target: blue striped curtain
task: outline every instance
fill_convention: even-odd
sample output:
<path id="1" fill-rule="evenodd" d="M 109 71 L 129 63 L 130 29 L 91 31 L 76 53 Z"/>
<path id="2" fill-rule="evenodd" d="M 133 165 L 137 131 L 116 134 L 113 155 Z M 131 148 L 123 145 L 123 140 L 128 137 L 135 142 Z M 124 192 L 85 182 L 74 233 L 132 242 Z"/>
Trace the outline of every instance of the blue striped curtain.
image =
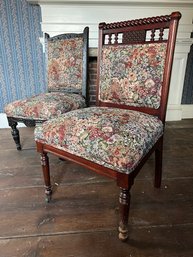
<path id="1" fill-rule="evenodd" d="M 42 35 L 40 23 L 41 21 L 41 11 L 39 6 L 35 5 L 31 5 L 24 0 L 0 0 L 0 112 L 3 112 L 3 109 L 6 104 L 15 100 L 22 99 L 46 91 L 45 70 L 45 66 L 44 57 L 41 44 L 39 39 Z"/>

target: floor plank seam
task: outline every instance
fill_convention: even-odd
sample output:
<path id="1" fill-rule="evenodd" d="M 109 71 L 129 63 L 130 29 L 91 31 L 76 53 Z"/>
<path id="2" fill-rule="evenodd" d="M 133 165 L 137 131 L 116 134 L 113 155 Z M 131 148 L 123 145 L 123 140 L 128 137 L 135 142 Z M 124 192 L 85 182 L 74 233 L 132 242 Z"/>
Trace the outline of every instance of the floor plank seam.
<path id="1" fill-rule="evenodd" d="M 102 184 L 109 184 L 114 182 L 112 180 L 108 181 L 104 181 L 98 180 L 100 181 L 92 181 L 86 182 L 88 181 L 83 182 L 79 182 L 75 183 L 76 182 L 70 183 L 63 183 L 55 185 L 53 183 L 53 187 L 66 187 L 74 185 L 75 186 L 85 185 Z M 25 186 L 16 186 L 14 187 L 0 188 L 0 191 L 11 190 L 9 189 L 14 190 L 24 189 L 37 188 L 44 188 L 44 187 L 43 183 L 42 185 Z"/>
<path id="2" fill-rule="evenodd" d="M 0 240 L 22 239 L 27 238 L 40 237 L 59 236 L 61 235 L 66 236 L 76 234 L 81 234 L 98 233 L 113 232 L 117 231 L 117 227 L 111 227 L 109 228 L 103 229 L 98 229 L 82 230 L 70 231 L 66 231 L 50 233 L 44 233 L 40 234 L 36 233 L 37 234 L 23 235 L 5 236 L 0 236 Z M 145 229 L 164 228 L 173 228 L 193 226 L 193 223 L 185 223 L 181 224 L 171 224 L 147 225 L 134 225 L 130 224 L 129 227 L 131 228 L 140 229 L 138 230 Z"/>
<path id="3" fill-rule="evenodd" d="M 42 237 L 53 236 L 64 235 L 81 234 L 98 233 L 102 233 L 106 232 L 117 231 L 117 227 L 111 227 L 113 228 L 99 229 L 83 230 L 70 231 L 66 231 L 50 233 L 37 234 L 23 235 L 7 236 L 0 236 L 0 240 L 15 239 L 29 238 L 34 237 Z"/>

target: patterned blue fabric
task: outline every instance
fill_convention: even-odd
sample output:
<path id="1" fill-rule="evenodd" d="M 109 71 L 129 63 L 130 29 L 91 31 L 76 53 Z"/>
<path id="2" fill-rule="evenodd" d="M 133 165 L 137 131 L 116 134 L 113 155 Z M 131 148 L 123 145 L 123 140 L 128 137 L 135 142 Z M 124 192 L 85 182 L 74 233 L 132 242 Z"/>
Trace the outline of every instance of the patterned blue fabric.
<path id="1" fill-rule="evenodd" d="M 5 105 L 15 100 L 21 99 L 47 91 L 46 90 L 45 71 L 44 54 L 43 56 L 42 46 L 38 38 L 42 36 L 40 21 L 41 23 L 41 10 L 39 6 L 35 5 L 31 5 L 24 0 L 0 0 L 0 112 L 2 112 Z"/>

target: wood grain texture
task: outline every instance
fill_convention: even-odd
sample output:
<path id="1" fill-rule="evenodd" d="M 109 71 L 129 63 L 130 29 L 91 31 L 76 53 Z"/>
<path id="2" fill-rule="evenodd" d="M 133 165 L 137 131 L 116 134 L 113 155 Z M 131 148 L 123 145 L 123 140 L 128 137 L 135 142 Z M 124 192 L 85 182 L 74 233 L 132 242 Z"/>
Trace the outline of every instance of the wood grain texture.
<path id="1" fill-rule="evenodd" d="M 118 209 L 118 197 L 119 191 L 116 185 L 112 180 L 96 174 L 70 162 L 60 160 L 56 157 L 49 155 L 51 159 L 51 179 L 54 186 L 52 202 L 47 205 L 44 200 L 44 187 L 39 155 L 33 147 L 33 130 L 28 128 L 22 128 L 22 133 L 26 148 L 20 152 L 16 151 L 8 128 L 0 130 L 0 239 L 0 257 L 50 257 L 54 256 L 61 257 L 137 257 L 189 257 L 193 255 L 193 239 L 192 235 L 193 227 L 193 155 L 193 120 L 188 121 L 172 122 L 167 123 L 164 144 L 163 179 L 162 187 L 158 190 L 153 187 L 154 157 L 152 155 L 136 179 L 135 185 L 131 191 L 132 198 L 131 203 L 129 226 L 130 233 L 128 242 L 124 244 L 117 239 Z"/>

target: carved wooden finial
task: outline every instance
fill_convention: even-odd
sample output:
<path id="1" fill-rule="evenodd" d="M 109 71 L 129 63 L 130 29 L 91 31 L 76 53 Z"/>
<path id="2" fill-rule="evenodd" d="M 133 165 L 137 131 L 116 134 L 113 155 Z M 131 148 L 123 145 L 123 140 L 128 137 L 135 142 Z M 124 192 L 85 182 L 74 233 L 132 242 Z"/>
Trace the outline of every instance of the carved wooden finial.
<path id="1" fill-rule="evenodd" d="M 171 15 L 171 19 L 178 19 L 178 21 L 181 17 L 182 16 L 180 12 L 176 11 L 177 12 L 172 12 Z"/>
<path id="2" fill-rule="evenodd" d="M 99 24 L 99 29 L 103 29 L 105 27 L 106 23 L 104 22 L 100 23 Z"/>

